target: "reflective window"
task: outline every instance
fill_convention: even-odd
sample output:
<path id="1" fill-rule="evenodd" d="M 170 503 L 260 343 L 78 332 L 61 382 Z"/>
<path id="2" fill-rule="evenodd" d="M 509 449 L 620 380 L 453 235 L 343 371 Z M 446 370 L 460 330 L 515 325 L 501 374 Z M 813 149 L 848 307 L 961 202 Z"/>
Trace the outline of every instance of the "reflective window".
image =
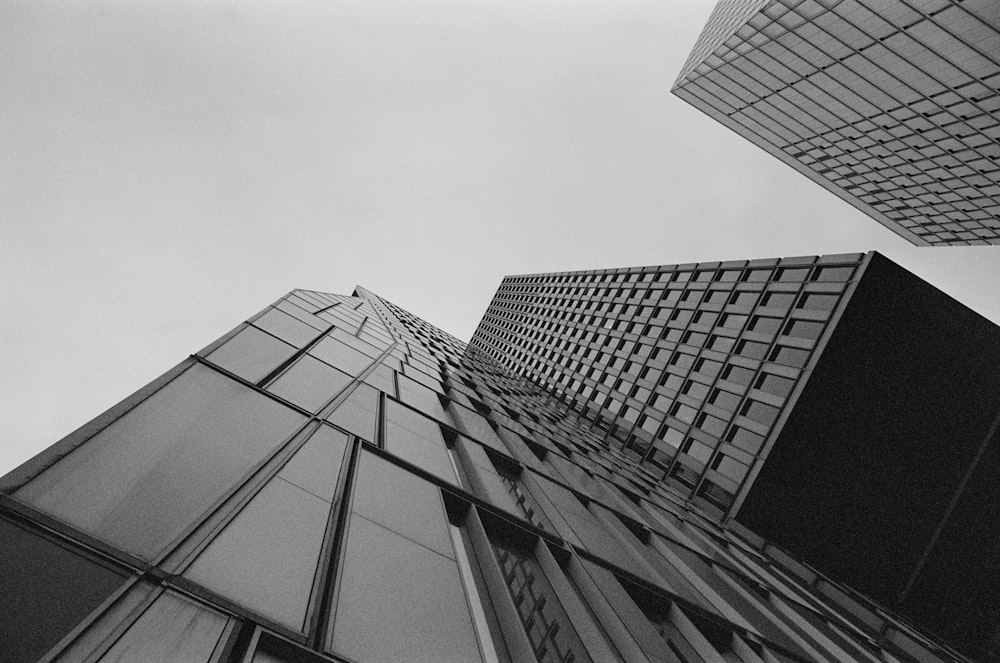
<path id="1" fill-rule="evenodd" d="M 766 356 L 768 348 L 768 344 L 751 341 L 741 341 L 738 345 L 736 351 L 738 355 L 755 359 L 762 359 Z"/>
<path id="2" fill-rule="evenodd" d="M 749 306 L 754 304 L 757 300 L 759 293 L 757 292 L 738 292 L 733 295 L 730 304 L 742 306 Z"/>
<path id="3" fill-rule="evenodd" d="M 393 370 L 384 365 L 379 365 L 364 380 L 364 382 L 392 396 L 395 396 L 395 384 Z"/>
<path id="4" fill-rule="evenodd" d="M 722 336 L 712 336 L 710 340 L 709 347 L 710 349 L 724 352 L 730 351 L 734 346 L 735 340 L 731 338 Z"/>
<path id="5" fill-rule="evenodd" d="M 729 442 L 749 453 L 757 453 L 764 441 L 764 437 L 745 429 L 735 426 L 731 429 L 727 438 Z"/>
<path id="6" fill-rule="evenodd" d="M 386 404 L 385 429 L 385 444 L 388 451 L 452 483 L 456 483 L 456 477 L 451 460 L 438 424 L 400 404 L 389 400 Z"/>
<path id="7" fill-rule="evenodd" d="M 271 308 L 252 323 L 253 325 L 298 348 L 302 348 L 318 335 L 316 329 L 293 317 L 275 308 Z"/>
<path id="8" fill-rule="evenodd" d="M 506 446 L 486 419 L 477 413 L 462 407 L 454 407 L 453 410 L 460 428 L 466 434 L 476 440 L 503 453 L 509 453 Z"/>
<path id="9" fill-rule="evenodd" d="M 780 308 L 789 308 L 793 303 L 795 295 L 790 293 L 766 293 L 761 303 L 762 306 Z"/>
<path id="10" fill-rule="evenodd" d="M 345 401 L 338 405 L 332 414 L 327 417 L 328 421 L 341 428 L 369 442 L 374 442 L 378 393 L 375 389 L 365 384 L 358 384 Z"/>
<path id="11" fill-rule="evenodd" d="M 267 485 L 251 500 L 183 574 L 189 578 L 241 604 L 294 630 L 301 630 L 336 484 L 347 444 L 346 436 L 323 425 Z"/>
<path id="12" fill-rule="evenodd" d="M 351 377 L 309 355 L 304 355 L 267 387 L 269 391 L 311 412 L 316 412 L 320 407 L 328 402 L 352 381 Z"/>
<path id="13" fill-rule="evenodd" d="M 751 331 L 767 334 L 773 334 L 781 327 L 781 320 L 778 318 L 774 318 L 759 316 L 755 316 L 751 322 L 749 329 Z"/>
<path id="14" fill-rule="evenodd" d="M 799 304 L 800 308 L 815 310 L 832 310 L 836 305 L 839 298 L 837 295 L 813 293 L 810 293 L 803 296 Z"/>
<path id="15" fill-rule="evenodd" d="M 296 348 L 254 327 L 247 327 L 207 356 L 210 361 L 248 381 L 255 383 L 278 367 L 295 353 Z"/>
<path id="16" fill-rule="evenodd" d="M 741 398 L 740 396 L 717 388 L 712 395 L 710 403 L 728 411 L 734 412 Z"/>
<path id="17" fill-rule="evenodd" d="M 190 663 L 208 663 L 227 623 L 226 617 L 178 594 L 168 591 L 156 599 L 100 659 L 100 663 L 134 663 L 140 661 L 172 661 Z"/>
<path id="18" fill-rule="evenodd" d="M 358 375 L 372 363 L 373 359 L 361 352 L 335 339 L 326 337 L 310 349 L 310 353 L 321 360 L 353 376 Z"/>
<path id="19" fill-rule="evenodd" d="M 818 339 L 824 328 L 824 324 L 819 322 L 799 320 L 794 320 L 789 323 L 785 333 L 792 336 L 807 339 Z"/>
<path id="20" fill-rule="evenodd" d="M 730 365 L 726 367 L 722 374 L 722 379 L 742 385 L 749 385 L 755 372 L 742 367 Z"/>
<path id="21" fill-rule="evenodd" d="M 779 346 L 772 351 L 771 361 L 781 364 L 797 367 L 804 367 L 809 357 L 809 352 L 801 349 Z"/>
<path id="22" fill-rule="evenodd" d="M 16 497 L 115 545 L 151 560 L 268 454 L 288 438 L 305 417 L 277 402 L 257 393 L 201 364 L 192 367 L 17 491 Z"/>
<path id="23" fill-rule="evenodd" d="M 817 269 L 812 280 L 827 281 L 845 281 L 850 280 L 854 269 L 853 267 L 823 267 Z"/>
<path id="24" fill-rule="evenodd" d="M 794 381 L 788 378 L 769 374 L 762 374 L 757 381 L 756 388 L 778 396 L 787 396 L 794 385 Z"/>
<path id="25" fill-rule="evenodd" d="M 32 663 L 37 660 L 125 582 L 124 574 L 89 559 L 54 541 L 0 518 L 0 594 L 3 604 L 0 614 L 0 659 L 6 663 Z"/>
<path id="26" fill-rule="evenodd" d="M 767 404 L 751 400 L 746 403 L 743 408 L 741 414 L 761 423 L 769 425 L 774 422 L 780 410 L 777 408 Z"/>
<path id="27" fill-rule="evenodd" d="M 382 459 L 363 452 L 358 471 L 353 513 L 349 528 L 333 626 L 327 641 L 329 649 L 360 661 L 401 662 L 418 661 L 482 661 L 481 654 L 451 540 L 449 528 L 440 494 L 434 487 Z"/>

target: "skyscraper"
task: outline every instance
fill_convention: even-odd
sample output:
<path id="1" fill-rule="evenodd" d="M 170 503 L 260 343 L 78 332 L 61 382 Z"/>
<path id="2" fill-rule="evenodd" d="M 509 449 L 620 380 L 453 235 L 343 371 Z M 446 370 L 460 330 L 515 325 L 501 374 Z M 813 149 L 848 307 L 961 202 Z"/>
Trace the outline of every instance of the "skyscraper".
<path id="1" fill-rule="evenodd" d="M 505 277 L 471 343 L 515 372 L 556 391 L 613 447 L 666 483 L 672 493 L 727 523 L 779 544 L 824 571 L 911 618 L 965 644 L 988 640 L 1000 625 L 998 571 L 993 552 L 1000 543 L 996 478 L 1000 470 L 1000 329 L 877 253 L 690 264 Z"/>
<path id="2" fill-rule="evenodd" d="M 513 373 L 492 358 L 360 287 L 350 296 L 295 290 L 0 480 L 0 650 L 3 662 L 50 661 L 316 662 L 327 661 L 782 661 L 952 661 L 969 659 L 760 536 L 728 527 L 705 507 L 681 495 L 572 405 L 568 396 Z M 832 259 L 807 269 L 865 269 L 862 257 Z M 855 273 L 829 281 L 848 288 Z"/>
<path id="3" fill-rule="evenodd" d="M 921 246 L 1000 244 L 1000 5 L 990 0 L 720 0 L 673 87 L 674 94 L 708 114 L 913 243 Z"/>

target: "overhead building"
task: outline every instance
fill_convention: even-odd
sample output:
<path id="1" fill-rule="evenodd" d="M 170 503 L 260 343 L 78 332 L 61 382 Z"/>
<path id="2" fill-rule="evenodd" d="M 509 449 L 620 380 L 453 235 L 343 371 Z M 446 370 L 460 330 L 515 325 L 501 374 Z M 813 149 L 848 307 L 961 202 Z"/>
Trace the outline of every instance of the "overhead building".
<path id="1" fill-rule="evenodd" d="M 762 148 L 914 244 L 924 246 L 1000 244 L 1000 4 L 992 0 L 720 0 L 673 86 L 673 93 Z"/>

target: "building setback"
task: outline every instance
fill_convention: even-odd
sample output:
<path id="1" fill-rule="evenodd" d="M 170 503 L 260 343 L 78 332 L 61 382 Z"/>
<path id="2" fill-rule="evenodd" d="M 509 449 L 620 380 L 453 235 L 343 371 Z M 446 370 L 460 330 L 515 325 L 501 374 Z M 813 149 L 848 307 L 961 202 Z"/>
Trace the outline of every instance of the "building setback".
<path id="1" fill-rule="evenodd" d="M 1000 3 L 990 0 L 720 0 L 673 87 L 673 93 L 745 137 L 914 244 L 923 246 L 1000 244 Z"/>
<path id="2" fill-rule="evenodd" d="M 562 395 L 503 367 L 495 360 L 360 287 L 352 297 L 296 290 L 0 480 L 0 655 L 5 663 L 37 661 L 249 662 L 524 661 L 781 661 L 963 661 L 969 659 L 756 534 L 720 522 L 710 502 L 688 499 L 627 448 Z M 850 265 L 851 275 L 829 281 L 829 290 L 854 288 L 869 258 L 848 257 L 830 262 L 830 269 Z"/>
<path id="3" fill-rule="evenodd" d="M 1000 543 L 1000 440 L 1000 328 L 876 253 L 704 263 L 506 277 L 470 343 L 516 372 L 559 393 L 609 445 L 658 478 L 675 495 L 750 538 L 759 535 L 981 658 L 1000 627 L 1000 572 L 995 556 Z"/>

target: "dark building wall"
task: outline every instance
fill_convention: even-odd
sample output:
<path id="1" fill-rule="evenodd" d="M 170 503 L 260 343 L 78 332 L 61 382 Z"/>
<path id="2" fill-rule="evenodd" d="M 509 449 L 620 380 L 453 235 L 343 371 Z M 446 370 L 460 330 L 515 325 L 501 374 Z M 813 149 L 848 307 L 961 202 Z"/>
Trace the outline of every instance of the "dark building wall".
<path id="1" fill-rule="evenodd" d="M 816 568 L 922 622 L 945 637 L 965 639 L 957 625 L 978 610 L 968 599 L 979 594 L 985 575 L 996 574 L 997 510 L 1000 498 L 995 482 L 998 463 L 995 443 L 980 457 L 979 453 L 1000 407 L 1000 328 L 878 254 L 875 254 L 735 520 L 802 557 Z M 906 600 L 899 602 L 940 526 L 942 530 Z M 950 517 L 948 508 L 978 455 L 981 459 Z"/>

